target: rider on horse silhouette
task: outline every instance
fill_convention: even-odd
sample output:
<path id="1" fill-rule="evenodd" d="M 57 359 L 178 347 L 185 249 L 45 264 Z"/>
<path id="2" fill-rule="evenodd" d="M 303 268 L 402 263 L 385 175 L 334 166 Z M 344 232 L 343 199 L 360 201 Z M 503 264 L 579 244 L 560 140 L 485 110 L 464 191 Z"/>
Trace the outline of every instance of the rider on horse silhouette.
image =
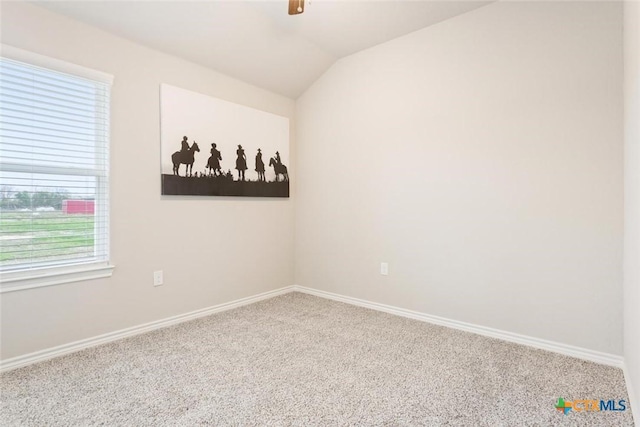
<path id="1" fill-rule="evenodd" d="M 184 136 L 181 145 L 181 150 L 174 153 L 171 157 L 173 165 L 173 174 L 179 176 L 179 168 L 181 164 L 186 164 L 185 176 L 192 176 L 192 171 L 193 165 L 195 158 L 195 152 L 199 152 L 200 150 L 195 140 L 190 147 L 187 141 L 187 136 Z"/>
<path id="2" fill-rule="evenodd" d="M 236 164 L 236 168 L 238 171 L 238 181 L 245 181 L 245 170 L 247 169 L 246 158 L 245 152 L 242 145 L 238 145 L 238 149 L 236 151 L 237 155 Z"/>
<path id="3" fill-rule="evenodd" d="M 213 172 L 213 176 L 222 175 L 221 167 L 220 164 L 220 160 L 222 160 L 221 154 L 219 150 L 216 149 L 217 145 L 212 142 L 210 151 L 211 155 L 207 163 L 207 168 L 209 169 L 209 173 Z"/>
<path id="4" fill-rule="evenodd" d="M 276 152 L 275 156 L 270 158 L 269 166 L 274 168 L 275 177 L 275 181 L 278 182 L 279 180 L 279 175 L 283 175 L 284 180 L 288 181 L 288 174 L 287 167 L 282 163 L 281 158 L 279 152 Z"/>
<path id="5" fill-rule="evenodd" d="M 262 159 L 262 155 L 261 150 L 262 149 L 258 148 L 257 153 L 255 157 L 255 170 L 258 174 L 258 177 L 259 181 L 265 181 L 265 165 Z"/>

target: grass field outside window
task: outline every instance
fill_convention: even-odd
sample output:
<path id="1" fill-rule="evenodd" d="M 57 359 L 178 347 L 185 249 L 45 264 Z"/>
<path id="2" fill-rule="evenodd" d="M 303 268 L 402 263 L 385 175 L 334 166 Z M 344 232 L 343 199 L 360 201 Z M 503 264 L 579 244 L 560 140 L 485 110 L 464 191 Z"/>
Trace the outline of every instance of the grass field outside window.
<path id="1" fill-rule="evenodd" d="M 56 261 L 68 259 L 88 258 L 94 256 L 94 214 L 66 214 L 61 211 L 24 211 L 0 211 L 0 268 L 5 269 L 10 269 L 12 265 L 18 265 L 36 257 L 40 261 Z"/>

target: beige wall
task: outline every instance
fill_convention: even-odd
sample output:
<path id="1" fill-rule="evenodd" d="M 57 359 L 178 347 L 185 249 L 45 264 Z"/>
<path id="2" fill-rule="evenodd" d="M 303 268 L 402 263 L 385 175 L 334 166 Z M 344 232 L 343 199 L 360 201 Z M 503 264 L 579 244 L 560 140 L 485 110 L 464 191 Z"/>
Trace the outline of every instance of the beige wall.
<path id="1" fill-rule="evenodd" d="M 620 3 L 570 2 L 498 2 L 338 61 L 296 103 L 298 166 L 296 213 L 296 283 L 302 285 L 472 323 L 605 352 L 622 354 L 622 247 L 623 215 L 622 72 L 621 7 Z M 390 262 L 390 276 L 379 275 L 380 261 Z"/>
<path id="2" fill-rule="evenodd" d="M 292 284 L 296 283 L 459 320 L 617 354 L 622 354 L 622 103 L 621 6 L 614 3 L 497 3 L 341 60 L 299 100 L 296 112 L 293 101 L 174 57 L 170 57 L 25 3 L 2 2 L 1 42 L 113 74 L 112 127 L 112 258 L 116 268 L 113 278 L 1 294 L 2 359 L 194 310 Z M 296 119 L 298 145 L 293 145 L 294 196 L 291 200 L 170 198 L 159 196 L 159 83 L 168 83 Z M 637 265 L 627 252 L 626 358 L 638 358 L 637 321 Z M 152 288 L 152 270 L 164 269 L 166 285 Z M 629 120 L 627 144 L 637 140 L 637 121 Z M 637 211 L 637 199 L 627 195 L 627 214 Z M 390 276 L 378 275 L 380 261 L 390 262 Z M 627 158 L 627 179 L 639 170 Z M 637 3 L 627 14 L 627 23 L 637 16 Z M 628 105 L 639 105 L 636 87 Z M 637 69 L 637 52 L 627 65 Z M 637 382 L 640 367 L 631 366 Z M 627 217 L 628 230 L 638 229 Z"/>
<path id="3" fill-rule="evenodd" d="M 624 3 L 625 107 L 625 229 L 624 290 L 624 354 L 626 366 L 630 381 L 627 385 L 636 394 L 631 397 L 640 398 L 640 338 L 640 3 L 636 1 L 628 1 Z M 634 413 L 640 413 L 640 402 L 632 401 Z M 636 414 L 636 420 L 640 419 Z"/>
<path id="4" fill-rule="evenodd" d="M 1 294 L 2 360 L 19 355 L 217 304 L 293 284 L 293 199 L 265 199 L 160 197 L 159 110 L 159 84 L 167 83 L 294 119 L 294 101 L 257 88 L 188 62 L 143 47 L 31 5 L 13 2 L 2 2 L 1 38 L 3 43 L 109 73 L 115 76 L 112 95 L 111 194 L 112 260 L 116 267 L 112 278 Z M 164 269 L 165 286 L 152 287 L 152 271 Z"/>

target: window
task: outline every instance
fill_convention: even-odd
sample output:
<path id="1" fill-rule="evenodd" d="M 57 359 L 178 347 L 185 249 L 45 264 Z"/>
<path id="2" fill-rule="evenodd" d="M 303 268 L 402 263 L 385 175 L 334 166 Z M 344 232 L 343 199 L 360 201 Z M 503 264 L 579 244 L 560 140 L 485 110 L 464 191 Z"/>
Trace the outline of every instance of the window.
<path id="1" fill-rule="evenodd" d="M 101 73 L 3 45 L 0 66 L 0 277 L 2 291 L 55 284 L 110 275 L 112 268 L 109 264 L 109 115 L 111 78 Z"/>

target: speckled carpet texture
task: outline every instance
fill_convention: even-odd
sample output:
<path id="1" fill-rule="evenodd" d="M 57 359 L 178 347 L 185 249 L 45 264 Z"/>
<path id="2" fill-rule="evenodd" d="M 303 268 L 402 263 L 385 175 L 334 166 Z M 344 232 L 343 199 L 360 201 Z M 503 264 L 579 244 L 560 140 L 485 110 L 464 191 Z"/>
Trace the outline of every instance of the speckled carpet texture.
<path id="1" fill-rule="evenodd" d="M 1 426 L 304 426 L 633 426 L 632 412 L 561 412 L 554 408 L 557 399 L 628 399 L 622 372 L 616 369 L 514 344 L 302 294 L 291 293 L 262 302 L 119 341 L 13 371 L 0 375 L 2 407 Z"/>

